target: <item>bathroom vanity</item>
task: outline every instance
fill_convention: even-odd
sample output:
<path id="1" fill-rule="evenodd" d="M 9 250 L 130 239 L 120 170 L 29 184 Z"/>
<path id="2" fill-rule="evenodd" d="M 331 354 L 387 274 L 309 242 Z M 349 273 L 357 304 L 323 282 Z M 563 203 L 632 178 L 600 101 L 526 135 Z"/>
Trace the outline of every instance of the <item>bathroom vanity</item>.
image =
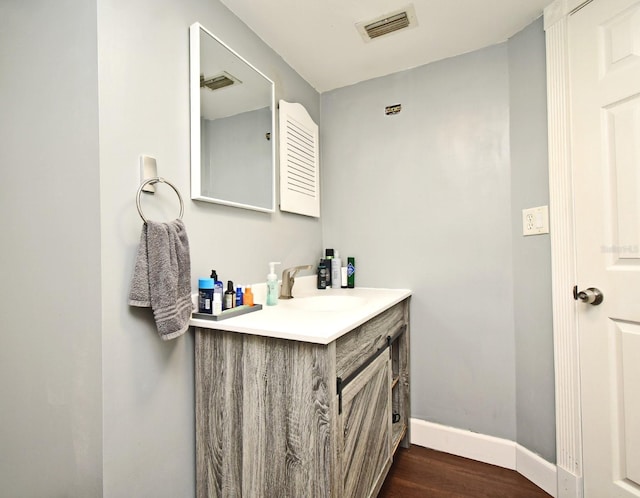
<path id="1" fill-rule="evenodd" d="M 408 447 L 410 406 L 409 387 L 409 290 L 358 289 L 317 291 L 285 301 L 257 312 L 222 321 L 192 320 L 196 336 L 195 356 L 197 497 L 374 497 L 382 485 L 398 445 Z"/>

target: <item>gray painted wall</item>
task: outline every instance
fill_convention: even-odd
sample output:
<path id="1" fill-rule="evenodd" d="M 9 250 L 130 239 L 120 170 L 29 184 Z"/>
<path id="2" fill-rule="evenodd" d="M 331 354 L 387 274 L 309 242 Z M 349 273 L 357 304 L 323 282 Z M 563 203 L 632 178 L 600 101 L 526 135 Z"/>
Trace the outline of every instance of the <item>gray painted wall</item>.
<path id="1" fill-rule="evenodd" d="M 101 345 L 100 200 L 98 154 L 98 94 L 96 5 L 82 0 L 28 1 L 0 1 L 0 217 L 2 237 L 0 320 L 2 343 L 0 347 L 0 497 L 100 497 L 102 482 L 102 398 Z"/>
<path id="2" fill-rule="evenodd" d="M 412 417 L 514 440 L 516 436 L 509 147 L 509 81 L 506 43 L 490 48 L 322 94 L 322 134 L 323 226 L 325 243 L 357 258 L 357 285 L 411 288 L 414 292 L 412 300 Z M 402 104 L 401 114 L 385 116 L 384 107 L 393 104 Z"/>
<path id="3" fill-rule="evenodd" d="M 522 237 L 522 209 L 549 204 L 549 193 L 547 149 L 546 74 L 545 46 L 542 17 L 509 40 L 510 107 L 511 170 L 514 295 L 514 308 L 516 371 L 516 414 L 518 443 L 554 463 L 556 458 L 555 429 L 554 368 L 551 290 L 551 256 L 549 235 Z"/>
<path id="4" fill-rule="evenodd" d="M 157 157 L 160 174 L 175 183 L 185 198 L 184 220 L 190 237 L 193 289 L 197 288 L 197 276 L 208 276 L 213 267 L 221 278 L 241 283 L 266 280 L 268 261 L 281 261 L 283 266 L 304 263 L 321 248 L 321 229 L 318 220 L 279 213 L 267 214 L 189 200 L 189 39 L 188 26 L 197 20 L 276 82 L 276 98 L 302 102 L 317 120 L 319 116 L 319 95 L 217 0 L 98 0 L 98 19 L 100 103 L 100 144 L 103 304 L 104 496 L 194 496 L 194 457 L 193 338 L 191 332 L 170 343 L 160 342 L 147 310 L 131 309 L 125 304 L 141 225 L 133 200 L 138 183 L 137 155 L 144 153 Z M 177 211 L 174 194 L 167 188 L 165 217 L 171 218 Z M 147 202 L 148 209 L 164 205 L 162 197 Z"/>
<path id="5" fill-rule="evenodd" d="M 3 180 L 0 184 L 4 234 L 14 243 L 5 245 L 2 261 L 3 297 L 1 303 L 3 346 L 0 350 L 0 483 L 0 496 L 153 496 L 158 498 L 195 495 L 193 341 L 191 333 L 164 344 L 158 337 L 148 310 L 132 309 L 125 303 L 142 223 L 135 208 L 139 154 L 156 156 L 160 174 L 174 183 L 185 197 L 185 220 L 191 244 L 193 290 L 198 279 L 215 267 L 222 278 L 245 282 L 264 281 L 271 259 L 289 266 L 315 259 L 322 245 L 319 220 L 281 213 L 269 214 L 189 201 L 189 25 L 197 20 L 276 81 L 277 97 L 302 103 L 319 122 L 319 94 L 217 0 L 98 0 L 92 3 L 64 0 L 60 2 L 2 2 L 0 6 L 1 116 Z M 157 196 L 143 199 L 145 215 L 171 220 L 178 212 L 174 192 L 160 185 Z"/>
<path id="6" fill-rule="evenodd" d="M 539 244 L 515 237 L 519 206 L 512 197 L 530 181 L 514 173 L 518 153 L 526 156 L 528 148 L 509 150 L 509 128 L 513 135 L 519 98 L 508 85 L 520 49 L 533 57 L 543 33 L 536 28 L 518 41 L 325 94 L 322 101 L 323 185 L 323 235 L 320 221 L 286 213 L 267 214 L 189 201 L 188 26 L 197 20 L 276 81 L 276 97 L 303 104 L 320 123 L 320 96 L 217 0 L 97 0 L 95 4 L 64 0 L 55 3 L 10 1 L 0 3 L 1 161 L 0 204 L 7 241 L 1 264 L 4 291 L 0 306 L 4 339 L 0 354 L 0 468 L 1 496 L 192 496 L 194 492 L 193 341 L 190 333 L 168 344 L 160 341 L 147 311 L 125 305 L 141 224 L 134 204 L 140 153 L 156 156 L 160 173 L 177 185 L 185 199 L 185 220 L 191 243 L 193 284 L 215 266 L 222 278 L 251 283 L 265 279 L 268 260 L 281 260 L 284 266 L 314 261 L 323 245 L 357 257 L 358 284 L 413 287 L 413 335 L 414 413 L 417 417 L 517 440 L 545 456 L 553 427 L 543 426 L 550 417 L 548 378 L 536 380 L 535 364 L 552 361 L 542 321 L 535 357 L 525 355 L 532 334 L 513 332 L 527 320 L 523 304 L 527 297 L 512 290 L 528 278 L 514 253 L 518 244 Z M 178 211 L 174 193 L 161 188 L 153 199 L 145 199 L 144 213 L 169 219 Z M 401 115 L 384 117 L 384 105 L 403 103 Z M 519 414 L 539 402 L 538 420 Z M 547 167 L 533 160 L 516 173 Z M 544 203 L 536 196 L 522 200 L 523 207 Z M 538 251 L 540 269 L 549 270 Z"/>
<path id="7" fill-rule="evenodd" d="M 522 238 L 521 208 L 548 204 L 544 35 L 540 19 L 505 44 L 322 94 L 323 227 L 325 244 L 356 257 L 358 285 L 412 287 L 412 416 L 425 420 L 514 440 L 550 461 L 555 462 L 555 429 L 549 247 L 548 236 Z M 402 103 L 400 115 L 384 116 L 384 106 Z"/>

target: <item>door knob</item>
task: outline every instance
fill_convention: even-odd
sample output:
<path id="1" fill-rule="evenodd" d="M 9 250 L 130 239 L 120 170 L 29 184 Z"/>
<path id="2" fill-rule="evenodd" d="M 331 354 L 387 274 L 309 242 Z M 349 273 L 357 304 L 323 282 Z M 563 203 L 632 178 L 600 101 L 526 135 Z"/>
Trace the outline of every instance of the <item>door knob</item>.
<path id="1" fill-rule="evenodd" d="M 575 300 L 579 300 L 584 303 L 593 305 L 595 306 L 601 304 L 603 301 L 603 296 L 602 292 L 598 289 L 593 287 L 588 288 L 582 291 L 578 291 L 576 286 L 574 286 L 573 291 L 573 296 Z"/>

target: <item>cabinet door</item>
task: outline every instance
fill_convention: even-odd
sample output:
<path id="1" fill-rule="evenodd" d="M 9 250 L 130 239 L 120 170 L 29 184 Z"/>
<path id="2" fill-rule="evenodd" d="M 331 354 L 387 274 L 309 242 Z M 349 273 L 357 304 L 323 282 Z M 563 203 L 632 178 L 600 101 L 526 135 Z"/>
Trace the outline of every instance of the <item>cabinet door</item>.
<path id="1" fill-rule="evenodd" d="M 364 497 L 375 496 L 381 485 L 391 463 L 391 372 L 389 355 L 385 352 L 370 364 L 342 390 L 342 412 L 340 417 L 341 433 L 343 435 L 341 461 L 342 459 L 343 497 Z"/>

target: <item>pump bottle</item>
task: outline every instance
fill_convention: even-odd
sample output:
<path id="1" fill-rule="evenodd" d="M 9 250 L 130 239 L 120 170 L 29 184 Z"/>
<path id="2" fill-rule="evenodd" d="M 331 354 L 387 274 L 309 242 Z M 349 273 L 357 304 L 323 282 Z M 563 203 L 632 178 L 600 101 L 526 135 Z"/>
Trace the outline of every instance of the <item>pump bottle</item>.
<path id="1" fill-rule="evenodd" d="M 232 281 L 227 281 L 227 290 L 224 294 L 224 309 L 232 309 L 235 305 L 235 298 L 236 294 L 234 290 L 234 286 Z"/>
<path id="2" fill-rule="evenodd" d="M 224 293 L 223 282 L 218 280 L 218 278 L 216 270 L 212 270 L 211 275 L 211 277 L 214 281 L 214 295 L 219 295 L 219 299 L 222 304 L 223 302 L 223 295 Z"/>
<path id="3" fill-rule="evenodd" d="M 266 304 L 270 306 L 277 305 L 278 297 L 278 279 L 275 273 L 275 265 L 281 264 L 278 262 L 269 262 L 270 272 L 267 277 L 267 289 Z"/>

